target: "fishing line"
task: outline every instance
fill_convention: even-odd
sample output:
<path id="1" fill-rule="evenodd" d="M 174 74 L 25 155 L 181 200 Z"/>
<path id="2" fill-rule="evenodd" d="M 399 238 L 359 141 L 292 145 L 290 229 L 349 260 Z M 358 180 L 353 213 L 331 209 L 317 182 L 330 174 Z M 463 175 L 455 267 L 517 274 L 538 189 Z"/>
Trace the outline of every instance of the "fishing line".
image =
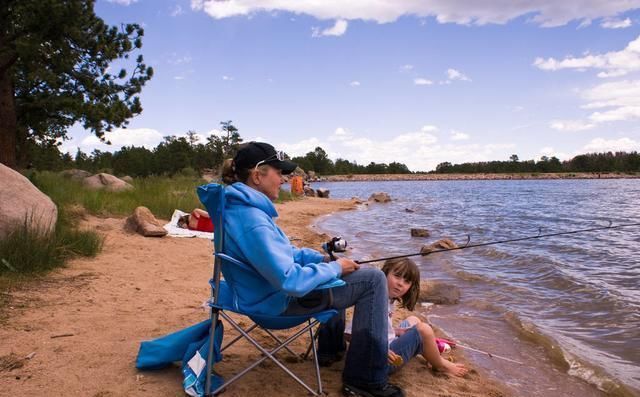
<path id="1" fill-rule="evenodd" d="M 493 241 L 484 243 L 470 244 L 471 238 L 468 234 L 466 244 L 462 246 L 450 248 L 436 249 L 426 252 L 422 252 L 374 259 L 359 261 L 355 263 L 362 264 L 416 256 L 425 256 L 433 253 L 444 252 L 459 250 L 470 248 L 487 246 L 506 243 L 542 238 L 565 235 L 580 233 L 603 230 L 623 228 L 625 227 L 640 226 L 640 223 L 623 224 L 614 226 L 610 220 L 608 226 L 598 227 L 561 232 L 542 234 L 542 228 L 539 228 L 539 234 L 535 236 L 529 236 L 511 239 Z"/>

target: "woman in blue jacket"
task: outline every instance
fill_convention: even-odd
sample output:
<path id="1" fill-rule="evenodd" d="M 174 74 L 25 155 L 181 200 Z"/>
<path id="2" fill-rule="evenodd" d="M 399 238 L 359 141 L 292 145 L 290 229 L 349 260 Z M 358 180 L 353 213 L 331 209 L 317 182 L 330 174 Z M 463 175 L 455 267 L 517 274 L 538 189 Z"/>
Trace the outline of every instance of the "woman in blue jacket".
<path id="1" fill-rule="evenodd" d="M 385 275 L 377 268 L 362 268 L 351 259 L 343 258 L 333 261 L 318 251 L 306 248 L 299 249 L 293 246 L 274 220 L 278 215 L 272 202 L 278 198 L 283 174 L 291 174 L 297 165 L 284 159 L 283 155 L 267 143 L 249 142 L 240 147 L 235 157 L 224 162 L 222 176 L 226 187 L 225 248 L 228 254 L 250 265 L 252 270 L 232 266 L 222 267 L 225 278 L 233 284 L 238 296 L 238 305 L 245 310 L 273 315 L 288 314 L 292 315 L 332 308 L 340 310 L 355 306 L 351 341 L 343 373 L 343 394 L 351 396 L 379 397 L 404 397 L 402 389 L 387 382 L 387 307 L 388 295 Z M 331 289 L 331 299 L 327 290 L 314 291 L 315 287 L 340 277 L 347 285 Z"/>

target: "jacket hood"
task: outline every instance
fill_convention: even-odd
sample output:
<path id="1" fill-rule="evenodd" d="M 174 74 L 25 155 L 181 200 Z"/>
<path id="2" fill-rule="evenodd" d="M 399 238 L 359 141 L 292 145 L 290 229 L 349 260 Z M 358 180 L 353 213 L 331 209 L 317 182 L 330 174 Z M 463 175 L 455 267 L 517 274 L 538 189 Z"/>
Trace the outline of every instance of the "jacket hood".
<path id="1" fill-rule="evenodd" d="M 278 214 L 273 203 L 266 195 L 251 187 L 241 182 L 236 182 L 229 186 L 225 190 L 225 198 L 229 206 L 240 205 L 245 205 L 257 208 L 263 211 L 272 218 L 276 218 Z"/>

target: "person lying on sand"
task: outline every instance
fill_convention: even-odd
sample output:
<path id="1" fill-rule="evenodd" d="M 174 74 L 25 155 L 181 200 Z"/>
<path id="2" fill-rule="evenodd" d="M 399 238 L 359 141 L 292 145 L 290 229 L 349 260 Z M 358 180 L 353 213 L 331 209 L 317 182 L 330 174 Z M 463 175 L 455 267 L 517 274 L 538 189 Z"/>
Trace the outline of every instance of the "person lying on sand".
<path id="1" fill-rule="evenodd" d="M 179 218 L 177 223 L 178 227 L 182 228 L 210 233 L 214 231 L 214 227 L 211 219 L 208 213 L 204 210 L 196 208 L 189 214 L 183 216 Z"/>

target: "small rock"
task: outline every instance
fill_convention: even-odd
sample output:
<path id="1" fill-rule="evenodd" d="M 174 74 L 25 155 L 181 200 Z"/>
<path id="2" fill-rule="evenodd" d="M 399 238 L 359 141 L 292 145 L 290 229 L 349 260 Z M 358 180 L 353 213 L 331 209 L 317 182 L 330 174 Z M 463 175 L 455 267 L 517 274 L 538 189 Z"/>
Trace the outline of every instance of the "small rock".
<path id="1" fill-rule="evenodd" d="M 430 302 L 436 304 L 444 304 L 449 305 L 458 303 L 460 299 L 461 295 L 460 289 L 457 287 L 440 281 L 424 280 L 420 282 L 420 293 L 419 298 L 420 302 Z"/>
<path id="2" fill-rule="evenodd" d="M 355 204 L 363 204 L 363 201 L 359 198 L 354 196 L 354 197 L 351 198 L 351 201 Z"/>
<path id="3" fill-rule="evenodd" d="M 381 202 L 382 203 L 390 202 L 392 200 L 391 199 L 390 195 L 384 192 L 375 192 L 377 193 L 373 193 L 369 198 L 369 201 Z"/>
<path id="4" fill-rule="evenodd" d="M 163 237 L 168 233 L 160 224 L 148 208 L 141 206 L 135 209 L 133 215 L 128 218 L 126 224 L 126 228 L 133 230 L 146 237 Z"/>
<path id="5" fill-rule="evenodd" d="M 133 178 L 131 176 L 127 175 L 120 178 L 120 179 L 128 183 L 132 183 L 133 182 Z"/>
<path id="6" fill-rule="evenodd" d="M 430 236 L 430 232 L 426 229 L 420 228 L 411 228 L 411 236 L 414 237 L 428 237 Z"/>
<path id="7" fill-rule="evenodd" d="M 316 197 L 316 191 L 312 188 L 308 186 L 305 186 L 304 189 L 304 195 L 308 197 Z"/>
<path id="8" fill-rule="evenodd" d="M 330 191 L 328 189 L 324 188 L 320 188 L 316 190 L 317 196 L 317 197 L 322 198 L 329 198 Z"/>
<path id="9" fill-rule="evenodd" d="M 408 213 L 414 213 L 415 211 L 411 209 L 407 208 L 405 208 L 404 211 Z"/>
<path id="10" fill-rule="evenodd" d="M 458 246 L 453 240 L 446 238 L 437 241 L 433 243 L 428 245 L 424 245 L 421 249 L 421 254 L 425 255 L 435 250 L 443 250 L 449 249 L 458 248 Z"/>

